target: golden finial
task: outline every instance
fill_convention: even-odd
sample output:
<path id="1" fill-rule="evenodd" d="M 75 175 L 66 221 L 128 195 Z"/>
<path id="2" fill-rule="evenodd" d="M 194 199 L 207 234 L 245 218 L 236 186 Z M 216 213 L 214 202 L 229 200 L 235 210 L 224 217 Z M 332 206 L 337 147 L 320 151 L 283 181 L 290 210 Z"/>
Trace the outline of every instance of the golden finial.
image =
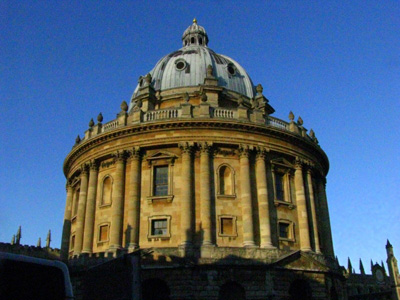
<path id="1" fill-rule="evenodd" d="M 197 24 L 197 19 L 195 17 L 193 20 L 193 23 Z"/>

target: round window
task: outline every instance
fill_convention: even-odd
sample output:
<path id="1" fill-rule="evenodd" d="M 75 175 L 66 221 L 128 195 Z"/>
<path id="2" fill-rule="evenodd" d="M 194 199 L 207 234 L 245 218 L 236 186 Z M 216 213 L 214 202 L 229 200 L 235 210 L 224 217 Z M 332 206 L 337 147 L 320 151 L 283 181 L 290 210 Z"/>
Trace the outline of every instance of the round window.
<path id="1" fill-rule="evenodd" d="M 176 69 L 178 70 L 182 70 L 186 68 L 186 62 L 182 60 L 180 60 L 175 63 L 176 65 Z"/>
<path id="2" fill-rule="evenodd" d="M 236 69 L 233 64 L 229 64 L 227 67 L 228 73 L 232 75 L 235 75 L 236 73 Z"/>

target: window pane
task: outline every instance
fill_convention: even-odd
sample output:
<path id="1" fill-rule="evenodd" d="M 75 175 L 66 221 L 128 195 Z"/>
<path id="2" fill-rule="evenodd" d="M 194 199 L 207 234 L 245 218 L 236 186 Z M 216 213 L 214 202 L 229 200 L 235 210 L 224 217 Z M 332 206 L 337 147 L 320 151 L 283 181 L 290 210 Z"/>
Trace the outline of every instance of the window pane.
<path id="1" fill-rule="evenodd" d="M 279 236 L 282 238 L 289 238 L 289 224 L 283 223 L 279 223 Z"/>
<path id="2" fill-rule="evenodd" d="M 232 235 L 233 235 L 233 219 L 231 218 L 221 218 L 221 234 Z"/>
<path id="3" fill-rule="evenodd" d="M 102 241 L 106 241 L 108 238 L 108 226 L 106 225 L 100 227 L 100 231 L 99 240 Z"/>
<path id="4" fill-rule="evenodd" d="M 162 219 L 158 220 L 153 220 L 152 223 L 151 234 L 154 235 L 167 235 L 167 220 L 165 219 Z"/>
<path id="5" fill-rule="evenodd" d="M 283 179 L 283 175 L 281 174 L 276 174 L 275 178 L 275 182 L 276 198 L 278 200 L 284 200 L 284 194 Z"/>
<path id="6" fill-rule="evenodd" d="M 154 168 L 154 183 L 153 181 L 154 187 L 154 195 L 157 196 L 163 196 L 168 195 L 168 166 L 158 166 Z"/>

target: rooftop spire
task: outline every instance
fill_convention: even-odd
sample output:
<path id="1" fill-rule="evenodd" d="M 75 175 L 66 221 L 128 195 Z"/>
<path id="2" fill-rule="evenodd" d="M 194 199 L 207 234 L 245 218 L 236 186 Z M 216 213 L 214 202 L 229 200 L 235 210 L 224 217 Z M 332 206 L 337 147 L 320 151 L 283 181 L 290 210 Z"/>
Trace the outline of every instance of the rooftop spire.
<path id="1" fill-rule="evenodd" d="M 197 19 L 195 17 L 193 20 L 193 23 L 197 24 Z"/>

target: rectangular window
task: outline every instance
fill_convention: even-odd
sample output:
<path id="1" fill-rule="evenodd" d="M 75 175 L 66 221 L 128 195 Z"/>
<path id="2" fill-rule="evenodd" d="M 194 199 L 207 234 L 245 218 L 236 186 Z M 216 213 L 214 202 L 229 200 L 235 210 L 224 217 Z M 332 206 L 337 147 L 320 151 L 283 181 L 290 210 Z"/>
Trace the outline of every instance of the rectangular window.
<path id="1" fill-rule="evenodd" d="M 99 232 L 99 240 L 100 242 L 105 241 L 109 240 L 108 239 L 108 227 L 109 229 L 108 225 L 102 225 L 101 227 L 100 225 Z"/>
<path id="2" fill-rule="evenodd" d="M 221 218 L 221 225 L 220 223 L 221 229 L 221 234 L 226 235 L 233 235 L 234 233 L 233 223 L 233 219 L 231 218 Z"/>
<path id="3" fill-rule="evenodd" d="M 166 236 L 168 232 L 168 223 L 167 219 L 156 219 L 151 221 L 151 235 L 154 236 Z"/>
<path id="4" fill-rule="evenodd" d="M 70 249 L 73 250 L 74 249 L 75 243 L 75 235 L 73 235 L 71 236 Z"/>
<path id="5" fill-rule="evenodd" d="M 284 175 L 282 174 L 276 173 L 275 176 L 275 183 L 276 199 L 279 200 L 283 201 L 285 200 L 284 187 Z"/>
<path id="6" fill-rule="evenodd" d="M 282 238 L 288 239 L 289 237 L 289 224 L 285 223 L 279 223 L 279 237 Z"/>
<path id="7" fill-rule="evenodd" d="M 236 237 L 237 233 L 236 216 L 228 215 L 220 215 L 222 216 L 218 216 L 219 230 L 219 236 L 232 237 Z"/>
<path id="8" fill-rule="evenodd" d="M 167 196 L 168 194 L 168 166 L 158 166 L 154 167 L 154 177 L 153 188 L 154 186 L 153 195 L 156 196 Z"/>

